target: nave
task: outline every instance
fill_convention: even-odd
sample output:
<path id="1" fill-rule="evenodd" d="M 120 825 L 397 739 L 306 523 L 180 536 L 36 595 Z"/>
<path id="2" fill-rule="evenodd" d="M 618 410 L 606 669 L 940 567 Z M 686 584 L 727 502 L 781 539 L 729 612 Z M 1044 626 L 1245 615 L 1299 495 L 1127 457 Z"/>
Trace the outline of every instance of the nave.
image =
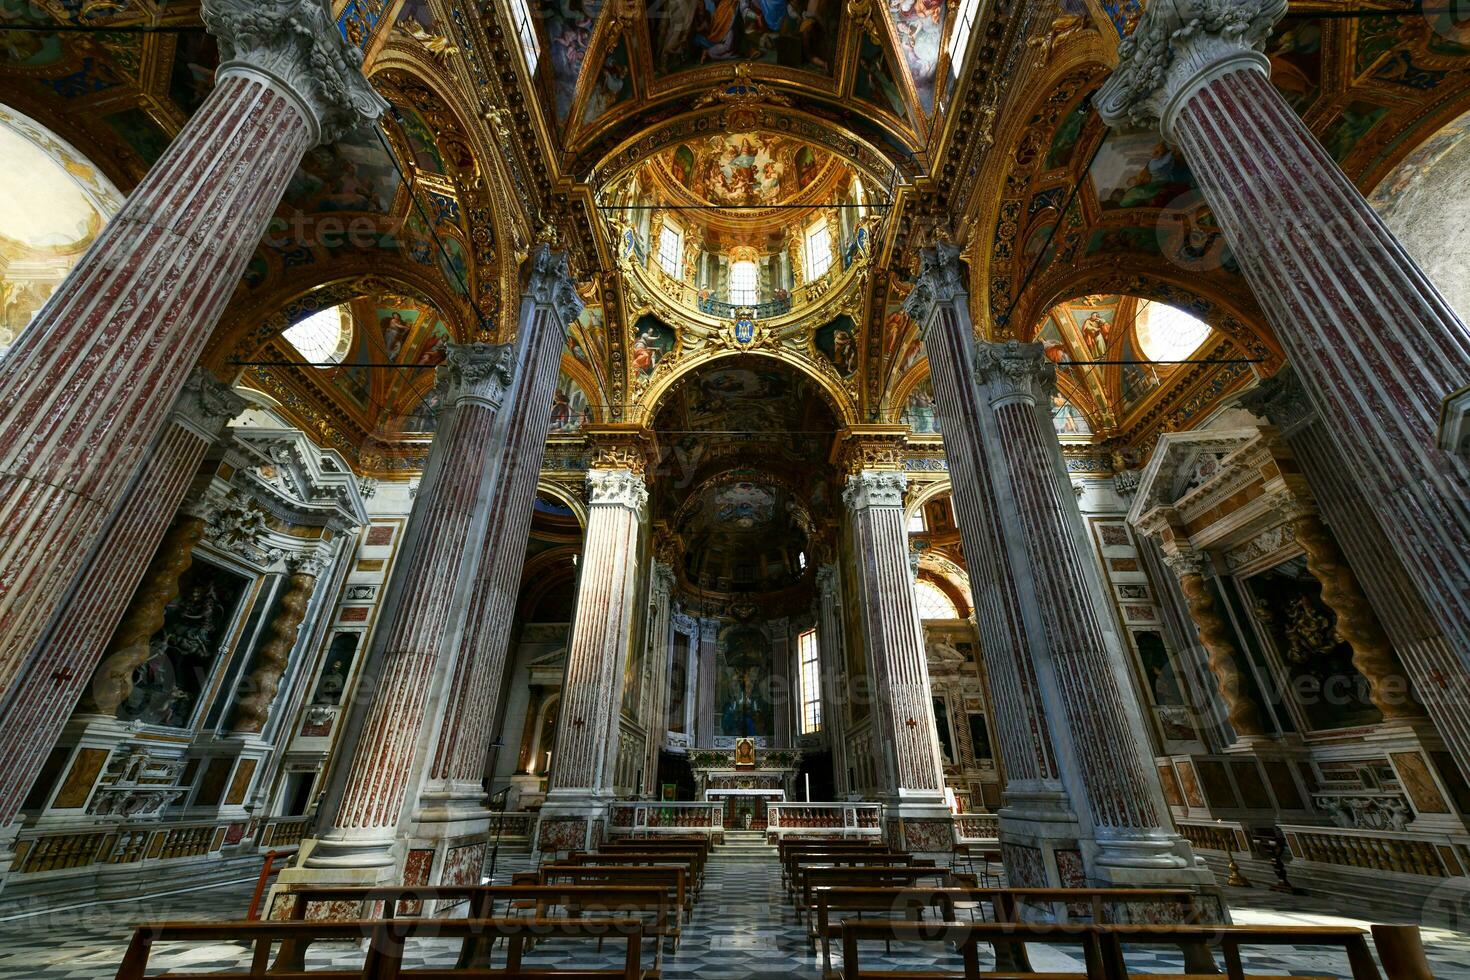
<path id="1" fill-rule="evenodd" d="M 715 980 L 820 978 L 823 958 L 812 948 L 784 887 L 776 848 L 765 844 L 762 835 L 730 832 L 728 845 L 712 849 L 707 867 L 707 880 L 678 947 L 664 957 L 662 976 L 670 980 Z M 222 921 L 240 918 L 252 899 L 254 881 L 241 882 L 146 899 L 93 904 L 62 912 L 0 918 L 0 977 L 4 980 L 114 980 L 129 930 L 141 924 L 185 920 Z M 1398 921 L 1363 907 L 1346 914 L 1321 900 L 1275 894 L 1263 888 L 1227 888 L 1226 895 L 1236 924 L 1275 926 L 1344 926 L 1366 930 L 1370 922 Z M 1243 954 L 1247 971 L 1351 979 L 1342 951 L 1261 948 Z M 150 966 L 171 971 L 246 970 L 251 950 L 245 943 L 219 942 L 185 947 L 164 945 L 152 956 Z M 1470 977 L 1470 934 L 1440 925 L 1421 925 L 1428 960 L 1437 978 Z M 603 969 L 619 967 L 617 945 L 609 942 L 606 954 L 569 940 L 544 944 L 527 954 L 526 967 L 541 969 Z M 364 961 L 360 942 L 315 945 L 305 960 L 309 969 L 355 969 Z M 959 958 L 949 955 L 876 955 L 870 967 L 909 970 L 956 969 Z M 1037 945 L 1030 949 L 1031 965 L 1039 972 L 1082 970 L 1085 964 L 1074 949 Z M 1130 953 L 1127 962 L 1134 976 L 1179 972 L 1183 957 L 1175 950 Z M 427 940 L 404 957 L 405 968 L 453 966 L 459 944 Z M 504 885 L 537 867 L 532 855 L 523 851 L 500 855 L 494 879 L 483 877 L 486 884 Z M 981 946 L 980 969 L 993 968 L 994 953 Z M 841 971 L 841 948 L 834 950 L 833 968 Z M 948 855 L 934 855 L 941 865 Z"/>

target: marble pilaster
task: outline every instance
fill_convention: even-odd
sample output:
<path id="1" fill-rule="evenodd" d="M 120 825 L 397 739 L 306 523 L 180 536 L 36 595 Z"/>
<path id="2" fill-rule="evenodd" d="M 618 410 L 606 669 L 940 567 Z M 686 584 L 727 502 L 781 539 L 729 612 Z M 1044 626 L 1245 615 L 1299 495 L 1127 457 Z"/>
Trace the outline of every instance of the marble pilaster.
<path id="1" fill-rule="evenodd" d="M 453 666 L 452 638 L 463 613 L 488 513 L 486 497 L 501 452 L 494 440 L 497 418 L 512 379 L 513 351 L 509 345 L 451 345 L 446 363 L 439 368 L 445 406 L 389 592 L 412 601 L 397 601 L 386 611 L 364 668 L 373 671 L 372 701 L 367 707 L 353 758 L 340 763 L 349 767 L 340 797 L 321 837 L 305 845 L 304 869 L 295 869 L 281 881 L 333 878 L 374 880 L 390 878 L 402 859 L 397 839 L 422 732 L 430 723 L 430 697 Z"/>
<path id="2" fill-rule="evenodd" d="M 817 599 L 816 604 L 818 648 L 822 666 L 822 726 L 831 753 L 835 796 L 841 800 L 853 791 L 848 780 L 848 762 L 844 733 L 846 717 L 845 685 L 841 673 L 846 660 L 841 607 L 841 585 L 839 568 L 832 564 L 822 564 L 816 570 Z"/>
<path id="3" fill-rule="evenodd" d="M 672 596 L 676 581 L 673 567 L 662 561 L 656 560 L 652 563 L 649 608 L 648 648 L 645 660 L 648 666 L 648 674 L 643 687 L 644 704 L 639 714 L 649 734 L 647 757 L 643 765 L 644 781 L 637 789 L 640 794 L 656 789 L 659 755 L 669 729 L 669 670 L 672 651 Z"/>
<path id="4" fill-rule="evenodd" d="M 1470 376 L 1470 331 L 1268 79 L 1270 64 L 1262 49 L 1288 5 L 1286 0 L 1181 0 L 1150 6 L 1119 50 L 1119 65 L 1096 102 L 1110 124 L 1157 128 L 1187 159 L 1202 192 L 1310 399 L 1356 465 L 1368 505 L 1457 657 L 1460 676 L 1470 664 L 1470 461 L 1437 443 L 1442 414 Z"/>
<path id="5" fill-rule="evenodd" d="M 357 53 L 344 41 L 321 0 L 205 0 L 201 17 L 220 43 L 221 61 L 213 90 L 0 363 L 0 388 L 8 395 L 0 412 L 0 697 L 7 696 L 26 655 L 66 601 L 159 433 L 306 150 L 376 118 L 384 104 L 362 76 Z"/>
<path id="6" fill-rule="evenodd" d="M 918 828 L 937 828 L 949 818 L 925 648 L 908 561 L 909 546 L 904 511 L 905 475 L 899 470 L 861 469 L 849 476 L 843 494 L 851 529 L 865 639 L 867 643 L 877 740 L 884 750 L 883 785 L 891 836 L 901 827 L 905 843 L 920 850 L 939 850 Z"/>
<path id="7" fill-rule="evenodd" d="M 587 476 L 588 518 L 580 572 L 575 618 L 567 648 L 567 662 L 547 798 L 538 820 L 536 846 L 540 852 L 557 852 L 595 845 L 601 819 L 612 791 L 610 776 L 618 743 L 616 735 L 622 700 L 623 671 L 636 612 L 639 544 L 647 511 L 648 493 L 642 472 L 626 467 L 593 468 Z"/>

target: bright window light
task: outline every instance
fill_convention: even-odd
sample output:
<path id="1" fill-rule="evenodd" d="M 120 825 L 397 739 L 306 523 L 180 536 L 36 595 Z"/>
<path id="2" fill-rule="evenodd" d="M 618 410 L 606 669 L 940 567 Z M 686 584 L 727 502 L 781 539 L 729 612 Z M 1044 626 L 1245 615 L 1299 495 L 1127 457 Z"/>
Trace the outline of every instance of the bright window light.
<path id="1" fill-rule="evenodd" d="M 820 220 L 807 228 L 805 235 L 805 273 L 808 280 L 814 280 L 826 274 L 832 264 L 832 250 L 830 230 L 825 220 Z"/>
<path id="2" fill-rule="evenodd" d="M 798 635 L 799 675 L 800 679 L 802 708 L 801 719 L 801 734 L 814 734 L 822 729 L 821 682 L 821 666 L 816 632 L 813 628 Z"/>
<path id="3" fill-rule="evenodd" d="M 681 262 L 683 239 L 683 231 L 675 224 L 666 220 L 661 229 L 658 252 L 658 262 L 665 273 L 674 278 L 681 278 Z"/>
<path id="4" fill-rule="evenodd" d="M 974 31 L 980 0 L 961 0 L 950 39 L 950 62 L 951 74 L 957 78 L 963 67 L 964 60 Z"/>
<path id="5" fill-rule="evenodd" d="M 1186 359 L 1197 350 L 1211 335 L 1211 327 L 1194 316 L 1174 307 L 1159 303 L 1145 302 L 1135 319 L 1135 331 L 1141 352 L 1146 359 L 1153 361 L 1174 361 Z"/>
<path id="6" fill-rule="evenodd" d="M 336 306 L 314 313 L 286 329 L 282 335 L 307 362 L 321 366 L 339 363 L 347 353 L 351 340 L 351 316 L 346 306 Z"/>
<path id="7" fill-rule="evenodd" d="M 518 39 L 530 73 L 534 75 L 538 65 L 541 52 L 540 42 L 530 8 L 528 0 L 509 0 L 510 12 Z"/>
<path id="8" fill-rule="evenodd" d="M 947 619 L 956 619 L 960 618 L 953 600 L 937 586 L 927 580 L 920 580 L 914 585 L 920 620 Z"/>
<path id="9" fill-rule="evenodd" d="M 748 260 L 733 262 L 730 268 L 729 302 L 736 306 L 755 306 L 758 300 L 758 276 L 756 262 Z"/>

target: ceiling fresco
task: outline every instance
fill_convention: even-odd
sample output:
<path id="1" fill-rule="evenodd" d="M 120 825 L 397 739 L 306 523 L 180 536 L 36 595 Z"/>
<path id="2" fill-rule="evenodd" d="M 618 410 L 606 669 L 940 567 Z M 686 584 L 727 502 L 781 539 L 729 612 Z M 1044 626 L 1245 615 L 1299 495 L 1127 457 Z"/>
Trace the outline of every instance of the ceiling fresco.
<path id="1" fill-rule="evenodd" d="M 412 471 L 434 418 L 432 366 L 447 341 L 504 340 L 515 329 L 519 263 L 542 233 L 569 250 L 586 310 L 571 328 L 553 411 L 555 432 L 567 439 L 591 422 L 649 423 L 689 461 L 691 486 L 759 457 L 779 470 L 815 451 L 803 432 L 898 420 L 927 436 L 937 425 L 918 326 L 901 310 L 917 269 L 916 247 L 943 233 L 965 243 L 978 333 L 1045 341 L 1062 369 L 1054 417 L 1062 437 L 1146 456 L 1162 432 L 1197 424 L 1234 392 L 1282 364 L 1282 355 L 1183 159 L 1151 135 L 1107 132 L 1089 103 L 1143 5 L 1139 0 L 1051 0 L 1043 4 L 979 3 L 968 64 L 957 74 L 950 65 L 961 4 L 939 0 L 660 0 L 546 0 L 532 5 L 542 57 L 529 73 L 504 3 L 456 4 L 441 0 L 344 0 L 334 4 L 341 33 L 364 52 L 370 78 L 392 106 L 380 125 L 307 153 L 233 297 L 205 360 L 223 376 L 241 372 L 314 435 L 372 473 Z M 108 4 L 0 0 L 0 23 L 71 30 L 0 30 L 0 100 L 71 148 L 70 176 L 130 191 L 212 90 L 218 48 L 201 26 L 197 0 L 109 0 Z M 1297 3 L 1267 45 L 1275 84 L 1346 173 L 1386 208 L 1457 136 L 1427 147 L 1420 170 L 1394 168 L 1470 107 L 1470 20 L 1444 13 L 1322 17 L 1323 3 Z M 716 301 L 728 282 L 691 280 L 686 298 L 626 271 L 629 254 L 654 243 L 623 244 L 605 193 L 636 180 L 654 205 L 686 216 L 686 265 L 705 251 L 748 249 L 789 279 L 761 285 L 766 310 L 745 328 Z M 323 369 L 247 363 L 301 357 L 279 334 L 302 317 L 346 303 L 353 337 L 340 364 Z M 820 215 L 832 215 L 837 262 L 816 284 L 800 281 L 801 236 Z M 1187 312 L 1210 330 L 1183 355 L 1150 307 Z M 35 305 L 6 280 L 4 330 Z M 815 488 L 796 482 L 782 490 L 816 516 Z M 55 254 L 89 241 L 92 226 L 69 241 L 46 239 Z M 45 211 L 60 216 L 91 220 L 58 197 Z M 0 229 L 9 257 L 26 238 Z M 801 403 L 798 415 L 777 417 L 785 400 Z M 863 221 L 837 219 L 860 202 Z M 1158 364 L 1207 357 L 1222 364 Z"/>

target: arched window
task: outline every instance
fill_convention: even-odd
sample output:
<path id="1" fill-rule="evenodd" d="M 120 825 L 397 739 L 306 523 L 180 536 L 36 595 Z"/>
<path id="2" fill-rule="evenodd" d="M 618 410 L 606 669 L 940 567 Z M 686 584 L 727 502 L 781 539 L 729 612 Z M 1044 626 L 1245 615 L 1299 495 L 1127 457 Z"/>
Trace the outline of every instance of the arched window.
<path id="1" fill-rule="evenodd" d="M 946 593 L 933 583 L 921 578 L 915 585 L 916 600 L 920 620 L 947 619 L 956 619 L 961 618 L 953 601 Z"/>
<path id="2" fill-rule="evenodd" d="M 730 267 L 729 293 L 731 305 L 739 306 L 754 306 L 758 301 L 758 274 L 756 262 L 750 260 L 734 261 Z"/>
<path id="3" fill-rule="evenodd" d="M 1169 305 L 1147 301 L 1141 306 L 1135 321 L 1135 332 L 1142 355 L 1150 361 L 1175 361 L 1188 358 L 1208 339 L 1211 332 L 1210 326 L 1192 315 Z"/>
<path id="4" fill-rule="evenodd" d="M 284 337 L 308 363 L 323 366 L 339 363 L 345 356 L 351 344 L 351 315 L 347 306 L 343 305 L 319 311 L 294 324 L 283 332 Z"/>

